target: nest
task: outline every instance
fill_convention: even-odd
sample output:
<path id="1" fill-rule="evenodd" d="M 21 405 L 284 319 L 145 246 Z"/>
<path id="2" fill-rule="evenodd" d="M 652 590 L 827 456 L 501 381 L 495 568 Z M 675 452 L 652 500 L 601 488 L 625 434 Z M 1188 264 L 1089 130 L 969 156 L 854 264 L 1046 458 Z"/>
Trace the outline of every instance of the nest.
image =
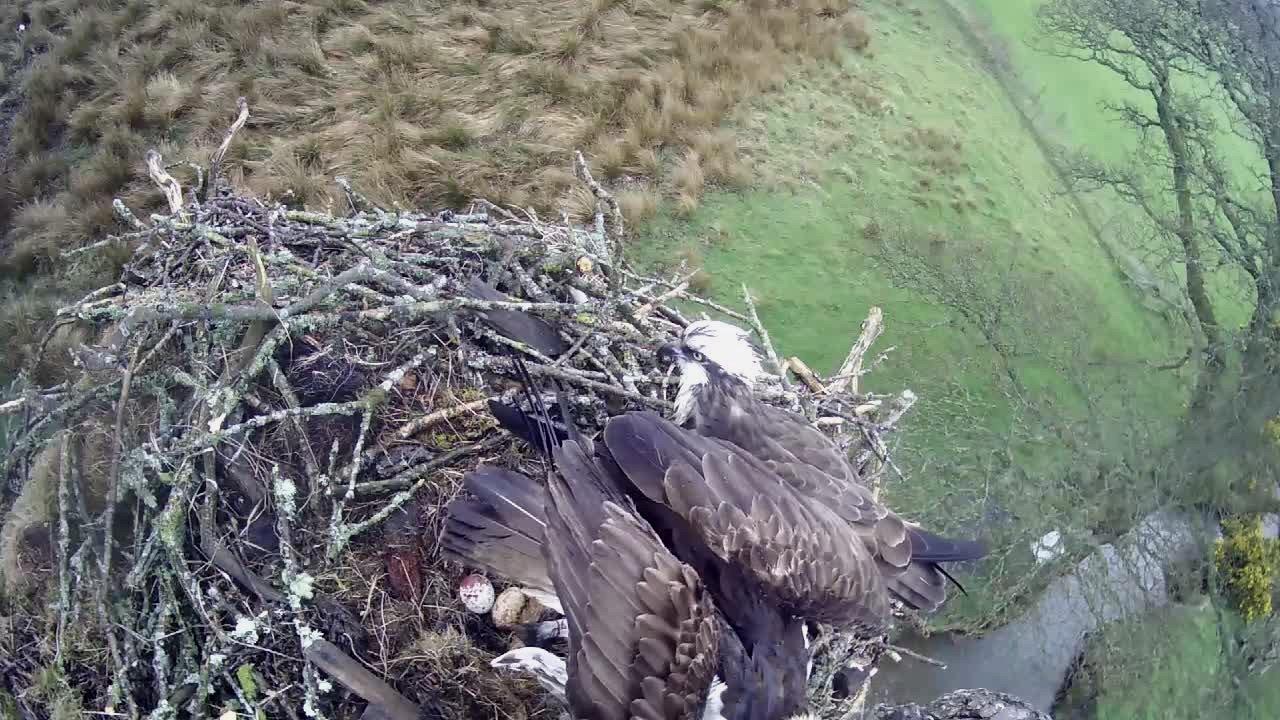
<path id="1" fill-rule="evenodd" d="M 217 162 L 186 195 L 153 154 L 151 175 L 170 198 L 170 212 L 144 222 L 116 203 L 131 233 L 102 241 L 137 246 L 119 281 L 60 311 L 59 320 L 96 340 L 71 347 L 77 378 L 54 387 L 29 387 L 0 408 L 22 423 L 2 471 L 29 517 L 8 522 L 7 596 L 0 608 L 0 682 L 28 718 L 76 707 L 139 716 L 357 717 L 363 712 L 457 718 L 557 716 L 531 681 L 490 670 L 487 660 L 510 647 L 514 636 L 463 610 L 454 592 L 464 569 L 443 562 L 436 549 L 443 508 L 459 490 L 462 475 L 481 461 L 528 468 L 537 463 L 528 447 L 497 428 L 486 407 L 489 400 L 523 401 L 517 356 L 537 383 L 562 386 L 586 431 L 628 409 L 668 410 L 672 387 L 653 350 L 705 312 L 756 328 L 775 366 L 782 365 L 749 301 L 744 315 L 688 292 L 688 276 L 648 277 L 621 260 L 617 207 L 577 157 L 576 170 L 599 201 L 595 225 L 581 228 L 478 202 L 465 212 L 417 213 L 374 209 L 346 187 L 351 211 L 339 217 L 238 196 L 217 182 Z M 880 330 L 875 311 L 838 376 L 821 380 L 793 357 L 785 368 L 757 389 L 767 401 L 807 413 L 835 434 L 872 479 L 891 467 L 882 435 L 908 409 L 914 396 L 876 397 L 856 392 L 864 354 Z M 503 333 L 504 312 L 545 320 L 555 336 L 540 348 Z M 833 672 L 860 646 L 833 639 L 828 673 L 815 673 L 829 698 Z"/>

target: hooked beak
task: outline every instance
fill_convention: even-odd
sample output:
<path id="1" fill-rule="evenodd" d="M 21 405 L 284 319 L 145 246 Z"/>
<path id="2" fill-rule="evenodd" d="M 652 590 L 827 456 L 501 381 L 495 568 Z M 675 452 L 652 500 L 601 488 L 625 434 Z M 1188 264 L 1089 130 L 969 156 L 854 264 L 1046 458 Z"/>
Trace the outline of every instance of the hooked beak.
<path id="1" fill-rule="evenodd" d="M 662 345 L 657 352 L 657 358 L 660 364 L 665 365 L 670 365 L 677 362 L 683 355 L 683 350 L 679 342 L 674 342 Z"/>

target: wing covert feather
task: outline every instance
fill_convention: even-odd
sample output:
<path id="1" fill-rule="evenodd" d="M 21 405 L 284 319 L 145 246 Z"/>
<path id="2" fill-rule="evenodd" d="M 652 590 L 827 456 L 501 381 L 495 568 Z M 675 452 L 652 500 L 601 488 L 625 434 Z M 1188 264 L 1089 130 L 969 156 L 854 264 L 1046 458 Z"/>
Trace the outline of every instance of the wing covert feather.
<path id="1" fill-rule="evenodd" d="M 760 402 L 744 388 L 712 387 L 706 392 L 700 406 L 699 431 L 746 449 L 797 491 L 827 508 L 854 527 L 886 576 L 891 577 L 904 570 L 911 562 L 913 548 L 902 519 L 877 500 L 839 448 L 817 428 L 788 412 Z"/>
<path id="2" fill-rule="evenodd" d="M 799 495 L 793 486 L 759 460 L 731 443 L 687 433 L 654 413 L 636 412 L 613 418 L 605 429 L 604 442 L 616 462 L 636 488 L 650 500 L 664 504 L 687 521 L 707 548 L 723 561 L 747 567 L 750 577 L 791 612 L 816 621 L 880 625 L 888 619 L 888 594 L 876 562 L 861 534 L 837 515 Z"/>

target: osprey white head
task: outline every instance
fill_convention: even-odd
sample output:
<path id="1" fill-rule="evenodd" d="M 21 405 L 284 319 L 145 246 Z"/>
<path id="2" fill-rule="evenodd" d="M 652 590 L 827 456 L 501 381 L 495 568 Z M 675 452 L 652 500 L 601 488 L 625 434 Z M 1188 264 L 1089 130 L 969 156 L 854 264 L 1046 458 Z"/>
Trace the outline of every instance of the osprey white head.
<path id="1" fill-rule="evenodd" d="M 681 373 L 679 390 L 677 394 L 675 420 L 683 424 L 693 414 L 696 390 L 710 381 L 707 365 L 714 364 L 723 373 L 751 386 L 764 374 L 760 356 L 750 339 L 748 331 L 726 322 L 714 320 L 699 320 L 686 327 L 682 333 L 680 341 L 666 345 L 658 352 L 660 362 L 678 364 Z"/>

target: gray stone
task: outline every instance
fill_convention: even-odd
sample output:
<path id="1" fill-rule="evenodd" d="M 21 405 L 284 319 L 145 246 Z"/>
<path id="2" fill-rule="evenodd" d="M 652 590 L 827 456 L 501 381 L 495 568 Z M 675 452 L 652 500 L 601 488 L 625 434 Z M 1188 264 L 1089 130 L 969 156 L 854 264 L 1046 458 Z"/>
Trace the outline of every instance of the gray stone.
<path id="1" fill-rule="evenodd" d="M 1168 604 L 1165 568 L 1191 557 L 1199 546 L 1190 517 L 1161 511 L 1145 517 L 1136 527 L 1113 544 L 1102 545 L 1071 572 L 1052 581 L 1036 603 L 1015 621 L 980 638 L 939 635 L 926 639 L 899 640 L 899 644 L 946 664 L 946 669 L 909 661 L 897 664 L 883 662 L 871 689 L 876 699 L 882 702 L 919 702 L 961 688 L 981 687 L 1004 692 L 1023 699 L 1037 710 L 1048 711 L 1070 667 L 1084 647 L 1085 635 L 1104 623 L 1140 615 Z"/>

